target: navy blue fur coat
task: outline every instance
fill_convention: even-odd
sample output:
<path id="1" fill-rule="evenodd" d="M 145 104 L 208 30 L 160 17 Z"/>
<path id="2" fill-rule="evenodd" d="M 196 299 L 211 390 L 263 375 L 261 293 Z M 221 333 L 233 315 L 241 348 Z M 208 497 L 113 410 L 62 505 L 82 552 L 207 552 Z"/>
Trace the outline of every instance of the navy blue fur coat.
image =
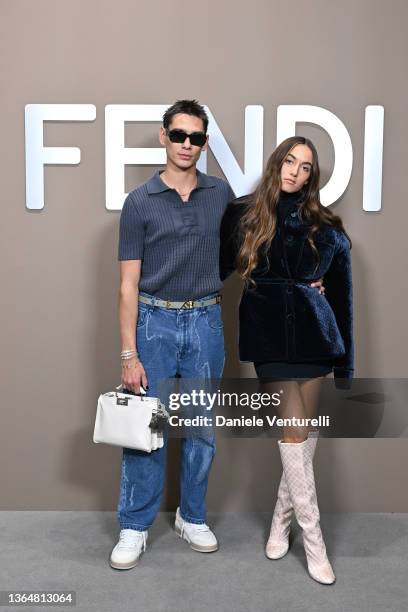
<path id="1" fill-rule="evenodd" d="M 240 331 L 239 336 L 240 361 L 269 361 L 310 362 L 326 360 L 333 366 L 336 387 L 349 388 L 353 374 L 353 321 L 351 261 L 349 241 L 344 233 L 327 224 L 322 225 L 313 237 L 320 256 L 319 266 L 315 270 L 316 258 L 307 240 L 308 226 L 303 222 L 300 214 L 302 202 L 299 193 L 286 202 L 278 228 L 267 255 L 260 256 L 258 265 L 251 275 L 257 286 L 249 285 L 244 289 L 239 308 Z M 240 220 L 248 205 L 243 197 L 228 205 L 221 224 L 220 275 L 223 281 L 235 268 L 235 260 L 242 241 L 239 230 Z M 309 286 L 311 282 L 322 277 L 326 295 L 321 295 L 317 289 Z"/>

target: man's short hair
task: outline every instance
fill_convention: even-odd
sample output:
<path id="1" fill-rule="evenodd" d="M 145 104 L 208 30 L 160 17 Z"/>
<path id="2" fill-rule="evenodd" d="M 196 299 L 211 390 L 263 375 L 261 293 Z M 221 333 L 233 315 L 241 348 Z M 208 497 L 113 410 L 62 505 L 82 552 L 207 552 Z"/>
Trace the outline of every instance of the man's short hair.
<path id="1" fill-rule="evenodd" d="M 206 134 L 208 126 L 208 116 L 203 106 L 199 104 L 197 100 L 178 100 L 171 106 L 167 109 L 163 116 L 163 128 L 168 129 L 174 116 L 181 113 L 198 117 L 203 121 L 204 131 Z"/>

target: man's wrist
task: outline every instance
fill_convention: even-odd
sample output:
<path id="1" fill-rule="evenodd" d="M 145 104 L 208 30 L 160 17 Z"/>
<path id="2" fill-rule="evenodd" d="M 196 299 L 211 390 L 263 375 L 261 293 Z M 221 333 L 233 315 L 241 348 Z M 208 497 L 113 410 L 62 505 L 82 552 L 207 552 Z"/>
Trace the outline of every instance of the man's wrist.
<path id="1" fill-rule="evenodd" d="M 123 349 L 121 352 L 121 359 L 124 360 L 132 359 L 134 357 L 140 358 L 138 357 L 140 357 L 138 352 L 136 348 L 130 348 L 132 349 L 126 348 L 128 349 Z"/>
<path id="2" fill-rule="evenodd" d="M 138 352 L 136 346 L 131 348 L 126 348 L 122 349 L 121 354 L 121 364 L 123 369 L 136 368 L 140 362 L 140 356 Z"/>

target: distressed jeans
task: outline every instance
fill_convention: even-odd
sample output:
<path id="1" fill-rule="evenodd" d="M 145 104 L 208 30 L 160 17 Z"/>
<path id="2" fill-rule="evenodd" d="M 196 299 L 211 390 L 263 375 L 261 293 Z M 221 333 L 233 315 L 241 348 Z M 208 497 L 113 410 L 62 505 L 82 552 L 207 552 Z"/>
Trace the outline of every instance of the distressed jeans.
<path id="1" fill-rule="evenodd" d="M 182 378 L 207 380 L 221 377 L 224 365 L 224 343 L 220 304 L 188 309 L 168 309 L 154 305 L 147 305 L 139 302 L 139 311 L 136 334 L 138 351 L 148 379 L 148 396 L 158 397 L 158 381 L 177 376 Z M 164 435 L 164 447 L 149 453 L 132 449 L 124 448 L 121 469 L 120 495 L 118 505 L 118 518 L 121 529 L 145 530 L 152 524 L 159 509 L 164 485 L 168 435 Z M 209 473 L 215 452 L 214 432 L 181 438 L 180 513 L 183 519 L 189 522 L 200 524 L 205 522 L 206 514 L 205 500 Z M 167 405 L 167 398 L 162 398 L 163 403 Z M 200 299 L 208 299 L 212 294 Z"/>

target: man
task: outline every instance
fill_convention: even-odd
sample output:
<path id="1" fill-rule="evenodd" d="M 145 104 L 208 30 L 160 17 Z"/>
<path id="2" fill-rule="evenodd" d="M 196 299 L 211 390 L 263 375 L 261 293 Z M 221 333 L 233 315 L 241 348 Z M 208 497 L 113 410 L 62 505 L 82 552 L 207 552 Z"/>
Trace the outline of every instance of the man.
<path id="1" fill-rule="evenodd" d="M 157 381 L 176 376 L 200 379 L 221 378 L 224 362 L 224 346 L 219 291 L 222 285 L 219 275 L 219 232 L 221 220 L 227 203 L 234 199 L 234 194 L 226 181 L 200 173 L 195 167 L 200 155 L 207 147 L 208 118 L 203 107 L 195 101 L 180 100 L 166 110 L 160 132 L 160 142 L 166 148 L 167 160 L 165 170 L 131 192 L 126 199 L 121 213 L 119 247 L 120 272 L 119 313 L 122 348 L 122 382 L 124 387 L 138 394 L 142 385 L 152 397 L 158 396 Z M 148 530 L 158 512 L 164 483 L 167 436 L 164 447 L 149 453 L 124 448 L 123 455 L 118 516 L 121 529 L 119 541 L 111 553 L 110 565 L 117 569 L 129 569 L 135 566 L 146 545 Z M 217 539 L 205 522 L 206 515 L 205 500 L 209 472 L 215 450 L 214 435 L 207 435 L 183 438 L 181 442 L 181 495 L 175 523 L 176 532 L 198 552 L 212 552 L 218 549 Z"/>

